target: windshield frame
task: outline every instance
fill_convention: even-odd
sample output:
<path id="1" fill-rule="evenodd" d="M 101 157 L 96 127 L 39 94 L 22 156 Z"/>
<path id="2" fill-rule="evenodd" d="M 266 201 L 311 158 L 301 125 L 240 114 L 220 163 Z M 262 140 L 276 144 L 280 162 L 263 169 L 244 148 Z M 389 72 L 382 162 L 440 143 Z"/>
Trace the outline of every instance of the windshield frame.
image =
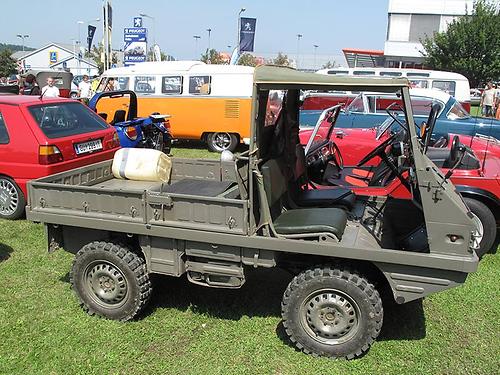
<path id="1" fill-rule="evenodd" d="M 306 156 L 307 155 L 312 145 L 314 140 L 316 137 L 323 122 L 327 117 L 330 113 L 334 112 L 330 117 L 331 121 L 330 122 L 330 126 L 326 136 L 326 140 L 330 139 L 332 132 L 335 126 L 336 121 L 340 112 L 341 104 L 336 105 L 328 108 L 323 111 L 320 116 L 309 138 L 304 151 Z"/>

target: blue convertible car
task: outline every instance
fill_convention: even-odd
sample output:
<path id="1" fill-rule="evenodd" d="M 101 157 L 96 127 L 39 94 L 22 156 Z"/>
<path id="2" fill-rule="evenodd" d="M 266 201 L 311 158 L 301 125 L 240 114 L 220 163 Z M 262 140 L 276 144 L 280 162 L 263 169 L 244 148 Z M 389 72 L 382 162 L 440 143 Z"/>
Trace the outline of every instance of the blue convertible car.
<path id="1" fill-rule="evenodd" d="M 470 135 L 480 134 L 493 137 L 500 140 L 500 121 L 492 118 L 472 117 L 455 98 L 442 91 L 427 89 L 411 89 L 410 91 L 415 121 L 418 126 L 427 119 L 432 105 L 436 102 L 441 108 L 435 126 L 434 132 L 442 134 L 448 133 Z M 341 112 L 337 120 L 336 128 L 370 128 L 380 126 L 388 116 L 386 109 L 391 104 L 391 110 L 397 112 L 397 103 L 401 100 L 395 96 L 376 93 L 361 93 Z M 300 126 L 314 126 L 321 111 L 311 110 L 301 111 Z"/>

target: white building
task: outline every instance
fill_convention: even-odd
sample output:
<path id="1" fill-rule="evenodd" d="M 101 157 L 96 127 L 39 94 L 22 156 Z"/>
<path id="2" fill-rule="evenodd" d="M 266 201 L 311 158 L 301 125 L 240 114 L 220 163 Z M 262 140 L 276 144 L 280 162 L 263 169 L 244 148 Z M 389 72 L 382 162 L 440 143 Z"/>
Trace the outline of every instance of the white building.
<path id="1" fill-rule="evenodd" d="M 78 48 L 71 45 L 51 43 L 34 51 L 25 51 L 27 52 L 18 51 L 11 56 L 21 63 L 25 70 L 31 69 L 36 70 L 54 69 L 61 70 L 69 70 L 75 75 L 81 75 L 86 74 L 91 76 L 98 75 L 98 66 L 94 61 L 79 57 Z"/>
<path id="2" fill-rule="evenodd" d="M 473 0 L 389 0 L 388 15 L 388 23 L 386 40 L 384 49 L 385 63 L 385 67 L 397 67 L 406 68 L 421 67 L 423 59 L 422 55 L 423 47 L 420 41 L 427 36 L 431 37 L 436 32 L 445 32 L 449 23 L 459 16 L 470 14 L 473 8 Z"/>

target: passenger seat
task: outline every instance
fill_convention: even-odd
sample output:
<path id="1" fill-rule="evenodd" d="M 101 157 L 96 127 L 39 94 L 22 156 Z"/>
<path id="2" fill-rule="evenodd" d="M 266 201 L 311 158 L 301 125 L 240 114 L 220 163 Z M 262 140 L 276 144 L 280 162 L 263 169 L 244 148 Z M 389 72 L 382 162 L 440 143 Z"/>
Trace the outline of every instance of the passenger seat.
<path id="1" fill-rule="evenodd" d="M 286 199 L 288 192 L 288 182 L 277 159 L 270 159 L 261 166 L 261 171 L 263 178 L 263 187 L 273 225 L 276 233 L 283 235 L 303 235 L 308 238 L 312 234 L 331 233 L 339 240 L 341 239 L 347 224 L 347 215 L 345 210 L 338 208 L 302 208 L 283 211 L 282 205 L 283 199 Z"/>

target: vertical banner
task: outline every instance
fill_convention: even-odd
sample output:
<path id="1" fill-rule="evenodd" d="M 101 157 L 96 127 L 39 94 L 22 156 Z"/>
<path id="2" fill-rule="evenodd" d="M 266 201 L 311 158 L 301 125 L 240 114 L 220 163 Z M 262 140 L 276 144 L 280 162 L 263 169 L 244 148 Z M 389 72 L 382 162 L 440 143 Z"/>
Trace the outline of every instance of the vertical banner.
<path id="1" fill-rule="evenodd" d="M 96 27 L 92 25 L 88 25 L 88 33 L 87 40 L 88 50 L 89 54 L 91 52 L 91 48 L 94 35 L 95 35 Z"/>
<path id="2" fill-rule="evenodd" d="M 254 42 L 255 34 L 256 18 L 240 18 L 240 31 L 239 52 L 254 52 Z"/>
<path id="3" fill-rule="evenodd" d="M 111 40 L 112 40 L 111 36 L 112 30 L 112 11 L 111 0 L 104 0 L 103 6 L 104 20 L 104 28 L 103 32 L 104 46 L 104 68 L 105 70 L 110 68 L 112 63 L 112 45 Z"/>

